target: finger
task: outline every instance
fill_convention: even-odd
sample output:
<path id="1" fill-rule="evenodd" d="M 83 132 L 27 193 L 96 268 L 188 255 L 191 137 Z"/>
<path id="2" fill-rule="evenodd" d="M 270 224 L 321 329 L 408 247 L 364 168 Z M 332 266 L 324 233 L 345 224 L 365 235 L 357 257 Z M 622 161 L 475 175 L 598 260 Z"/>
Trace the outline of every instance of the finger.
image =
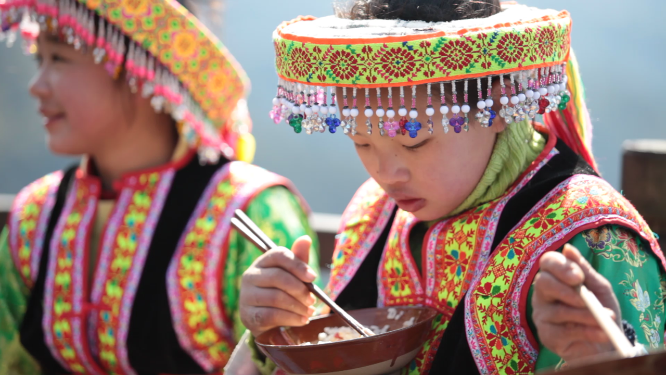
<path id="1" fill-rule="evenodd" d="M 566 257 L 561 253 L 555 251 L 551 251 L 543 255 L 540 260 L 540 267 L 541 271 L 550 273 L 561 282 L 573 287 L 582 284 L 584 280 L 584 274 L 579 265 Z"/>
<path id="2" fill-rule="evenodd" d="M 595 270 L 587 260 L 582 255 L 577 248 L 567 243 L 564 247 L 562 254 L 568 259 L 578 265 L 583 273 L 585 285 L 594 293 L 608 293 L 608 291 L 612 291 L 612 287 L 609 281 Z"/>
<path id="3" fill-rule="evenodd" d="M 292 251 L 296 256 L 300 260 L 307 264 L 309 263 L 309 259 L 310 251 L 312 243 L 312 239 L 308 236 L 304 235 L 295 240 L 292 246 Z"/>
<path id="4" fill-rule="evenodd" d="M 559 337 L 558 343 L 554 343 L 553 346 L 568 346 L 575 342 L 581 342 L 606 343 L 610 341 L 604 331 L 600 328 L 587 325 L 570 322 L 571 323 L 556 324 L 550 325 L 547 331 L 551 335 L 544 335 L 544 339 L 552 342 L 554 337 Z"/>
<path id="5" fill-rule="evenodd" d="M 253 288 L 251 293 L 244 293 L 241 298 L 244 306 L 265 307 L 273 307 L 306 317 L 311 317 L 315 310 L 312 306 L 307 306 L 302 303 L 287 293 L 281 290 L 272 288 Z"/>
<path id="6" fill-rule="evenodd" d="M 573 307 L 582 308 L 586 306 L 583 300 L 575 288 L 563 283 L 552 274 L 544 271 L 538 273 L 534 282 L 534 297 L 536 305 L 549 304 L 555 302 L 559 302 Z"/>
<path id="7" fill-rule="evenodd" d="M 256 327 L 254 331 L 265 331 L 280 326 L 301 326 L 306 325 L 309 321 L 309 319 L 303 316 L 282 309 L 267 307 L 248 307 L 243 314 L 244 320 L 243 322 L 246 327 Z"/>
<path id="8" fill-rule="evenodd" d="M 259 258 L 255 264 L 255 267 L 264 268 L 279 267 L 290 273 L 303 282 L 313 282 L 316 278 L 316 274 L 308 265 L 308 264 L 297 258 L 295 254 L 288 249 L 281 247 L 267 252 Z"/>
<path id="9" fill-rule="evenodd" d="M 534 315 L 534 320 L 548 324 L 576 324 L 599 328 L 598 323 L 595 318 L 587 308 L 579 308 L 573 307 L 559 303 L 549 305 L 548 309 L 543 309 L 535 310 Z M 605 309 L 605 313 L 614 319 L 614 312 L 609 309 Z"/>
<path id="10" fill-rule="evenodd" d="M 309 306 L 315 303 L 315 298 L 302 281 L 290 273 L 280 268 L 273 267 L 271 268 L 257 268 L 249 269 L 243 277 L 243 288 L 254 286 L 262 288 L 273 288 L 281 290 L 287 293 L 304 305 Z"/>

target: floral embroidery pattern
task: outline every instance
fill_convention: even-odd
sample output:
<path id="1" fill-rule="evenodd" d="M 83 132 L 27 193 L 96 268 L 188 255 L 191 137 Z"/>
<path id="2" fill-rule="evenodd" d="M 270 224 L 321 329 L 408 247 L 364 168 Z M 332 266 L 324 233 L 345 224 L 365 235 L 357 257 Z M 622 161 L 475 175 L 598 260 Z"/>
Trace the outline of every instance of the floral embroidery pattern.
<path id="1" fill-rule="evenodd" d="M 287 80 L 305 82 L 312 84 L 349 85 L 415 83 L 426 81 L 461 79 L 489 71 L 507 72 L 519 69 L 560 64 L 567 59 L 570 47 L 569 36 L 571 24 L 567 16 L 561 17 L 534 25 L 518 25 L 508 31 L 470 32 L 459 35 L 440 36 L 418 41 L 362 44 L 346 43 L 324 45 L 287 39 L 280 36 L 279 29 L 274 40 L 278 75 Z"/>
<path id="2" fill-rule="evenodd" d="M 342 292 L 378 239 L 387 223 L 395 206 L 395 202 L 389 198 L 374 180 L 370 179 L 362 185 L 349 204 L 343 216 L 342 221 L 346 225 L 339 232 L 332 260 L 332 266 L 330 280 L 325 290 L 333 300 Z M 324 304 L 319 304 L 318 309 L 323 308 Z"/>
<path id="3" fill-rule="evenodd" d="M 589 247 L 593 250 L 595 254 L 616 262 L 626 262 L 635 267 L 641 267 L 647 261 L 647 255 L 643 252 L 639 250 L 638 244 L 633 236 L 626 230 L 620 229 L 615 232 L 610 230 L 608 226 L 592 229 L 583 233 L 583 235 Z"/>
<path id="4" fill-rule="evenodd" d="M 641 328 L 651 348 L 661 348 L 662 336 L 659 332 L 663 332 L 663 328 L 661 318 L 664 314 L 664 290 L 661 288 L 654 292 L 653 300 L 652 304 L 648 291 L 644 290 L 639 281 L 636 279 L 632 270 L 625 274 L 626 278 L 619 283 L 625 287 L 624 295 L 630 298 L 630 302 L 640 314 L 639 319 Z"/>
<path id="5" fill-rule="evenodd" d="M 241 162 L 231 162 L 214 175 L 199 202 L 183 234 L 175 254 L 172 259 L 168 270 L 167 285 L 174 326 L 181 346 L 208 372 L 220 371 L 225 366 L 235 345 L 230 318 L 224 314 L 219 302 L 221 299 L 220 292 L 225 286 L 220 287 L 219 270 L 225 268 L 228 248 L 227 239 L 230 229 L 230 222 L 235 210 L 244 207 L 247 202 L 259 192 L 270 186 L 279 185 L 291 186 L 288 181 L 263 169 Z"/>
<path id="6" fill-rule="evenodd" d="M 473 283 L 470 294 L 466 302 L 466 325 L 474 330 L 467 338 L 481 374 L 496 374 L 533 373 L 537 355 L 534 344 L 522 327 L 526 326 L 525 317 L 520 311 L 522 291 L 533 266 L 544 252 L 551 249 L 568 234 L 573 233 L 586 225 L 603 221 L 629 227 L 639 233 L 650 233 L 646 224 L 631 205 L 606 182 L 596 177 L 580 175 L 564 181 L 539 202 L 500 244 L 481 275 Z M 636 292 L 636 306 L 643 307 L 650 303 L 644 294 Z M 654 237 L 645 237 L 654 248 L 659 248 Z M 592 235 L 593 240 L 604 239 L 603 234 Z M 657 253 L 662 265 L 666 265 L 662 253 Z M 497 341 L 498 334 L 506 340 Z"/>
<path id="7" fill-rule="evenodd" d="M 31 288 L 36 278 L 43 248 L 43 238 L 50 214 L 55 203 L 55 196 L 63 176 L 63 172 L 54 172 L 34 182 L 22 190 L 16 197 L 13 205 L 9 223 L 10 233 L 9 243 L 13 259 L 26 285 Z"/>

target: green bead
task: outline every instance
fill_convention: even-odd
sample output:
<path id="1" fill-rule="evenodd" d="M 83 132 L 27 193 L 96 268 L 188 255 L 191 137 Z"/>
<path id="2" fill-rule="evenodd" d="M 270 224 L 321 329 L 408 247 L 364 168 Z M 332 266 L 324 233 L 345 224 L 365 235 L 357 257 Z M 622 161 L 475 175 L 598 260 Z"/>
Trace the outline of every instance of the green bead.
<path id="1" fill-rule="evenodd" d="M 567 108 L 567 104 L 565 102 L 561 102 L 558 106 L 559 110 L 565 110 Z"/>
<path id="2" fill-rule="evenodd" d="M 293 128 L 296 134 L 297 133 L 301 133 L 302 131 L 302 127 L 299 123 L 298 125 L 293 126 Z"/>
<path id="3" fill-rule="evenodd" d="M 570 96 L 566 94 L 565 94 L 561 96 L 561 103 L 568 103 L 570 100 Z"/>

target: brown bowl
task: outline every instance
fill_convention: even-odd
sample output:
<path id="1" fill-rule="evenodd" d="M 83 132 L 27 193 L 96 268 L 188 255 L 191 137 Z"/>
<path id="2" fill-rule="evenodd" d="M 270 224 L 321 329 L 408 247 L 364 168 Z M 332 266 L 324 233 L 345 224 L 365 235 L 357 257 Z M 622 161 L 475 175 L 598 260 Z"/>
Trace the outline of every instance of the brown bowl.
<path id="1" fill-rule="evenodd" d="M 343 341 L 321 344 L 299 345 L 305 343 L 318 342 L 318 335 L 326 327 L 340 327 L 348 325 L 338 316 L 334 314 L 313 318 L 309 324 L 303 327 L 275 328 L 260 335 L 255 341 L 258 347 L 283 370 L 292 375 L 310 374 L 337 375 L 380 375 L 397 371 L 408 364 L 418 353 L 430 331 L 433 318 L 438 314 L 435 310 L 425 307 L 393 307 L 398 314 L 403 313 L 399 320 L 388 318 L 389 308 L 374 308 L 351 311 L 348 313 L 365 326 L 375 325 L 379 327 L 389 326 L 388 332 L 383 334 Z M 408 327 L 403 327 L 403 323 L 414 316 L 414 324 Z"/>
<path id="2" fill-rule="evenodd" d="M 618 358 L 615 354 L 601 355 L 587 359 L 584 363 L 572 364 L 570 368 L 563 369 L 558 371 L 540 372 L 537 374 L 544 375 L 662 375 L 666 374 L 666 351 L 662 350 L 657 352 L 653 352 L 647 355 L 629 358 Z"/>

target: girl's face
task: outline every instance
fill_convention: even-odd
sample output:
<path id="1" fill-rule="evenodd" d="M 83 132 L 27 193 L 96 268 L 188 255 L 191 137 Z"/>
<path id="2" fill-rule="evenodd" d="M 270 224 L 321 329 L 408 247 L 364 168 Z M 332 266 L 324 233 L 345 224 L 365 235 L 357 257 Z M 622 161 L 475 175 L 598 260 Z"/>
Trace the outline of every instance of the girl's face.
<path id="1" fill-rule="evenodd" d="M 427 120 L 424 108 L 419 108 L 419 116 L 417 120 L 423 125 L 416 138 L 398 133 L 394 138 L 380 135 L 377 126 L 377 116 L 372 116 L 373 128 L 372 136 L 366 133 L 364 106 L 359 105 L 360 114 L 357 118 L 357 135 L 349 137 L 354 141 L 357 152 L 367 171 L 396 202 L 401 209 L 411 212 L 418 218 L 425 221 L 438 219 L 452 212 L 468 197 L 481 179 L 492 153 L 497 132 L 501 131 L 505 125 L 498 116 L 491 128 L 482 128 L 473 117 L 474 109 L 470 114 L 470 127 L 469 132 L 454 133 L 451 127 L 446 135 L 440 122 L 442 118 L 437 104 L 433 121 L 435 125 L 433 135 L 428 134 Z M 417 94 L 419 101 L 427 96 L 425 87 L 418 87 Z M 393 89 L 394 103 L 397 121 L 398 97 L 398 89 Z M 407 108 L 411 102 L 410 90 L 405 90 L 405 100 Z M 371 98 L 371 105 L 374 111 L 377 107 L 376 98 Z M 364 96 L 359 89 L 359 103 L 363 103 Z M 342 97 L 341 89 L 337 91 L 338 98 Z M 387 109 L 387 102 L 382 105 Z M 433 94 L 433 102 L 437 102 Z"/>
<path id="2" fill-rule="evenodd" d="M 36 56 L 39 68 L 30 85 L 30 92 L 39 102 L 39 112 L 44 116 L 44 123 L 47 133 L 47 143 L 52 152 L 71 155 L 90 154 L 103 148 L 122 136 L 125 121 L 122 110 L 131 104 L 128 85 L 113 79 L 101 64 L 95 64 L 91 52 L 83 53 L 45 33 L 41 33 L 38 39 L 38 51 Z"/>

